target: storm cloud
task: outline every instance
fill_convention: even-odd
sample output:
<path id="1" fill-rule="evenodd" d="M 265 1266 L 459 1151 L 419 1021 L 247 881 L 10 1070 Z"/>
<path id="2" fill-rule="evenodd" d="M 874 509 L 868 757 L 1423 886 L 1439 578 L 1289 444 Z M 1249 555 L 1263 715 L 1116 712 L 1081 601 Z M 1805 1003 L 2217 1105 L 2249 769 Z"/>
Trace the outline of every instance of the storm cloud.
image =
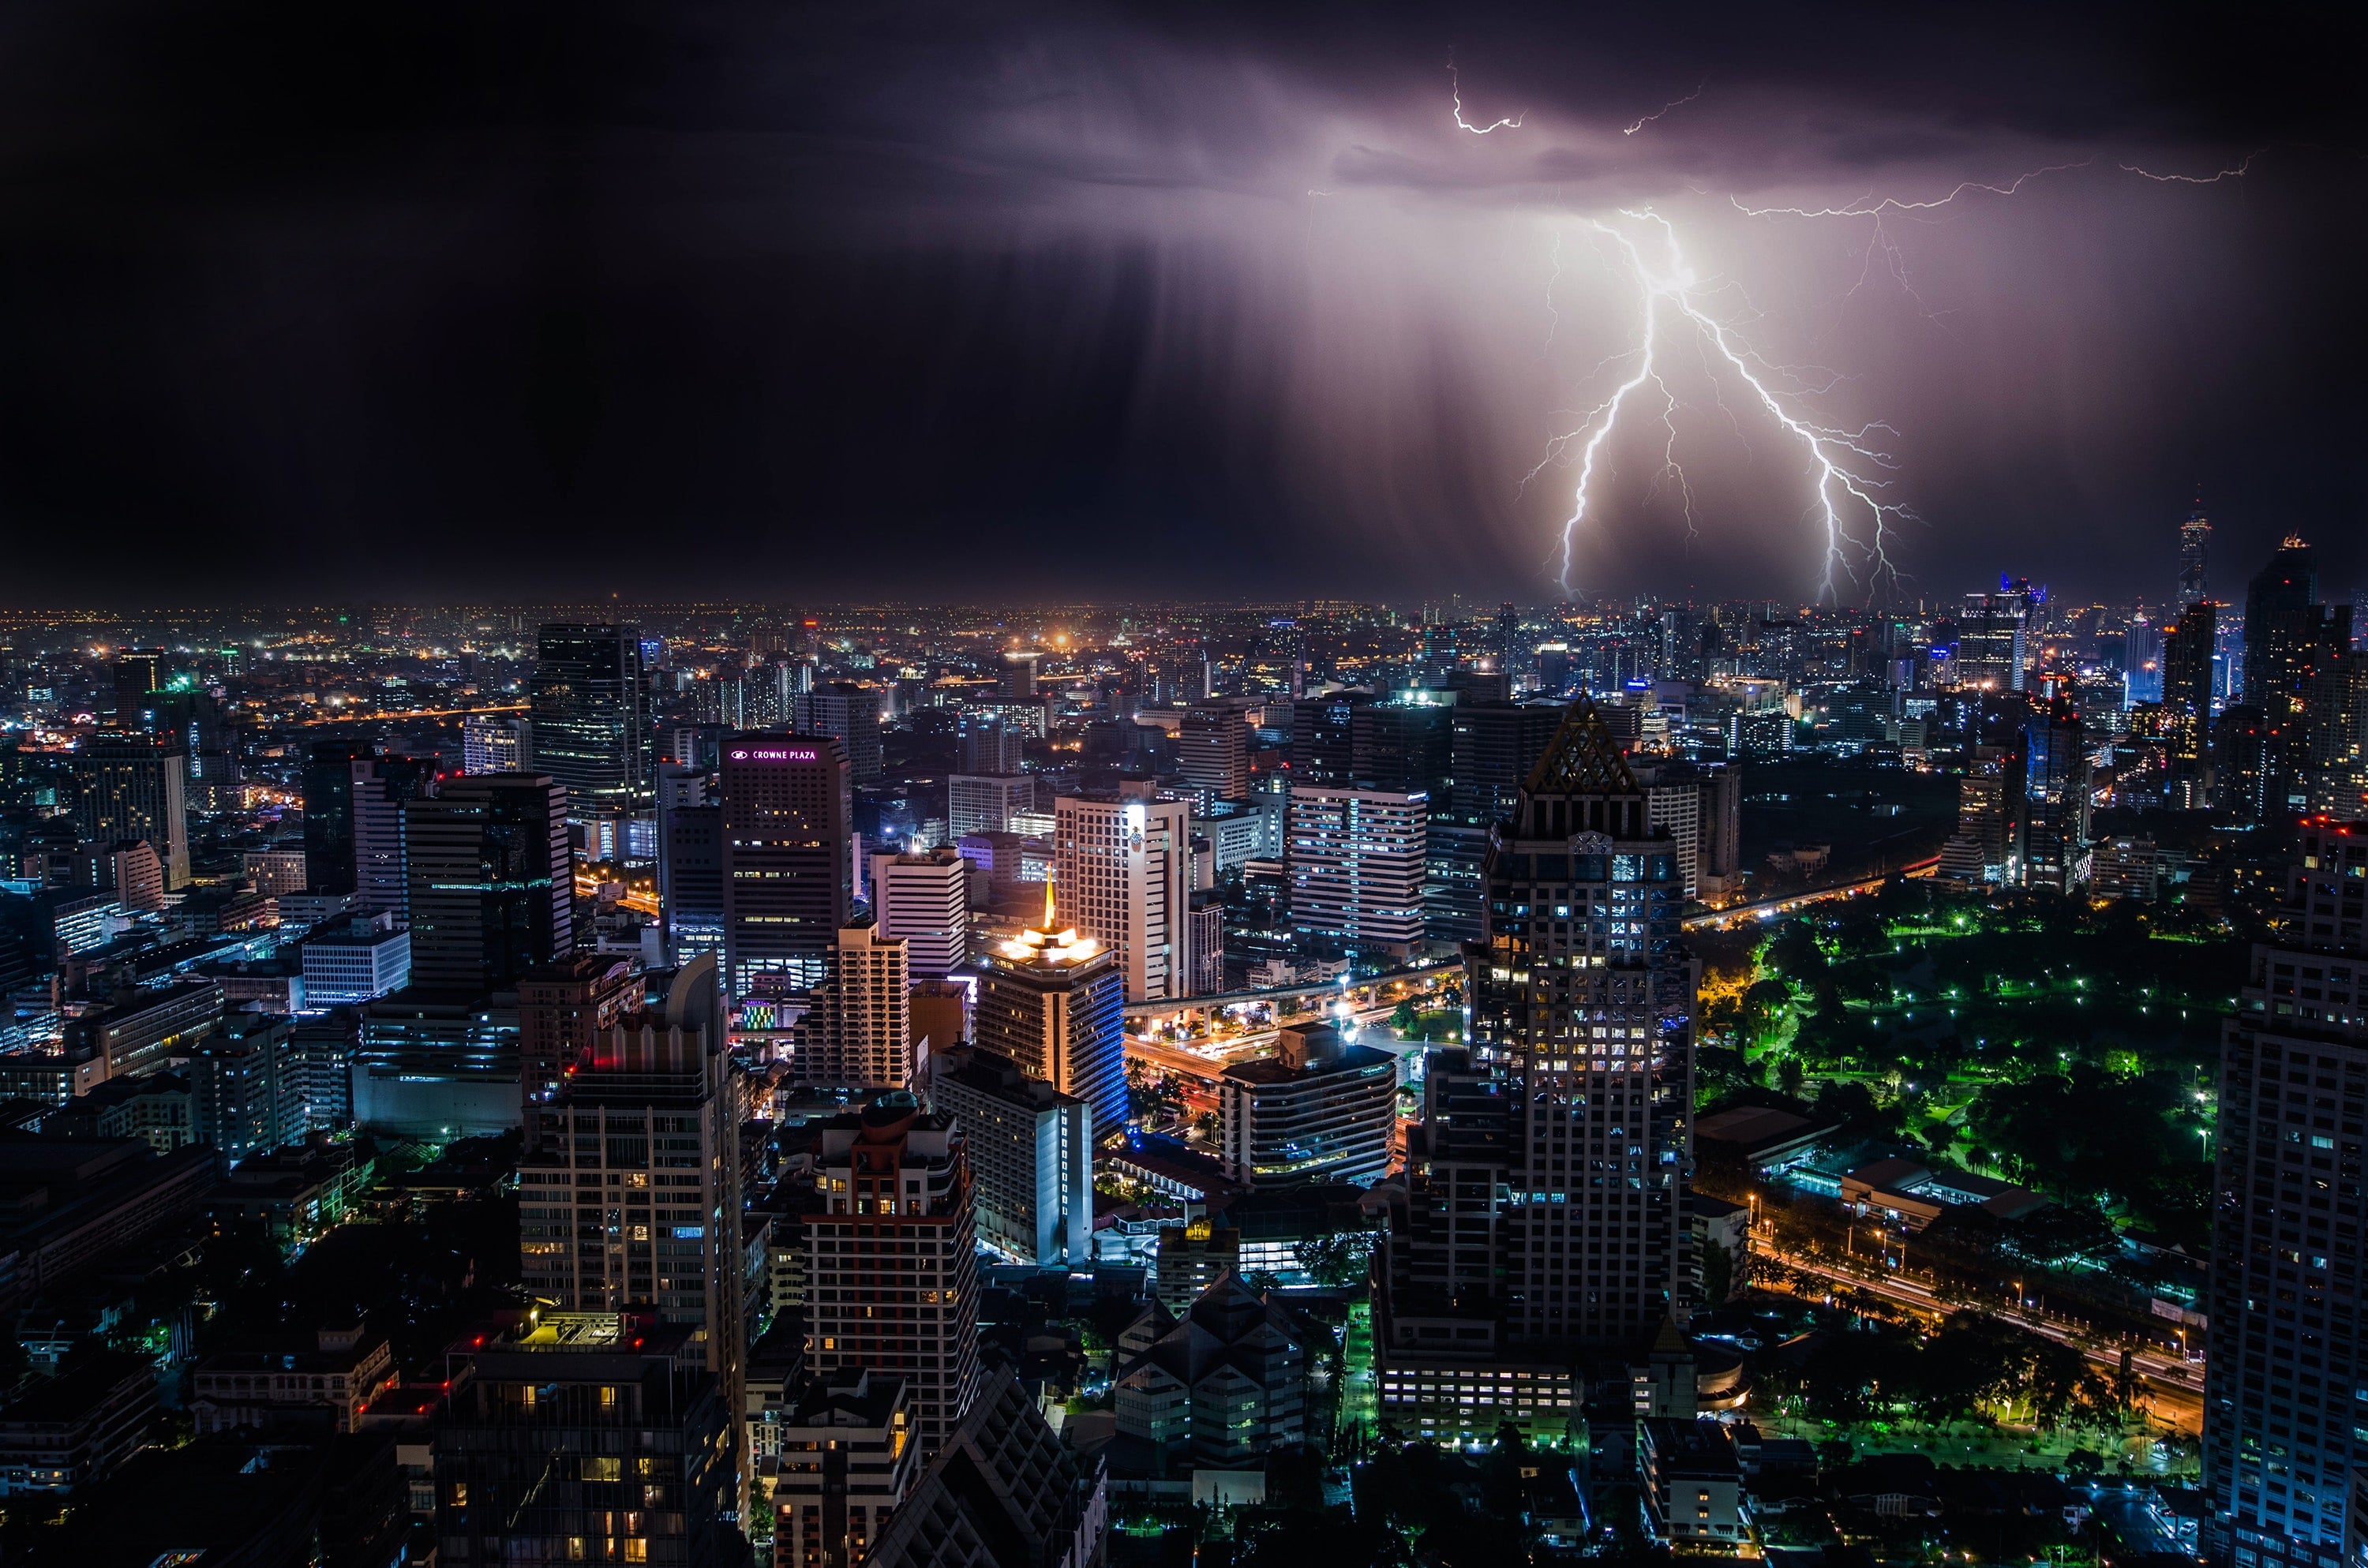
<path id="1" fill-rule="evenodd" d="M 1862 7 L 937 6 L 20 6 L 0 25 L 0 517 L 13 601 L 635 596 L 817 598 L 1333 594 L 1547 597 L 1574 473 L 1547 459 L 1633 366 L 1641 311 L 1634 278 L 1601 231 L 1665 219 L 1698 290 L 1804 419 L 1886 428 L 1898 594 L 1950 596 L 2008 569 L 2095 596 L 2165 596 L 2175 526 L 2199 484 L 2217 523 L 2224 593 L 2288 530 L 2321 543 L 2332 590 L 2368 572 L 2361 550 L 2360 127 L 2317 15 L 2021 8 L 1877 21 Z M 1615 434 L 1573 565 L 1581 590 L 1799 597 L 1816 591 L 1821 552 L 1804 456 L 1702 349 L 1671 338 L 1669 422 L 1646 407 Z"/>

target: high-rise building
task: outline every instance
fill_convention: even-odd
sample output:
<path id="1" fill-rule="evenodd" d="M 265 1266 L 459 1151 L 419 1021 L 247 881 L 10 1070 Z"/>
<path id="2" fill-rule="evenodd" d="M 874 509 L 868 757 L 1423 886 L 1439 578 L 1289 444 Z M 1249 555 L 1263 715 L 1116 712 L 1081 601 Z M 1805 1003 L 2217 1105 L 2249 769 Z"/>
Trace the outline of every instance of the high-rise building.
<path id="1" fill-rule="evenodd" d="M 632 962 L 619 956 L 579 953 L 527 972 L 517 981 L 522 1101 L 530 1115 L 533 1104 L 557 1095 L 577 1062 L 590 1055 L 598 1043 L 632 1011 L 640 1011 L 645 994 Z"/>
<path id="2" fill-rule="evenodd" d="M 960 773 L 949 777 L 949 832 L 955 839 L 973 833 L 996 833 L 1011 831 L 1011 819 L 1017 813 L 1035 811 L 1036 804 L 1035 778 L 1025 774 L 996 775 Z"/>
<path id="3" fill-rule="evenodd" d="M 807 1335 L 809 1366 L 822 1378 L 865 1367 L 905 1378 L 911 1387 L 917 1439 L 925 1460 L 944 1446 L 969 1407 L 978 1374 L 974 1200 L 962 1131 L 951 1117 L 927 1112 L 914 1094 L 900 1089 L 881 1095 L 860 1111 L 835 1117 L 824 1129 L 815 1180 L 825 1207 L 806 1216 L 810 1283 Z"/>
<path id="4" fill-rule="evenodd" d="M 70 769 L 74 789 L 74 820 L 83 839 L 110 845 L 127 838 L 149 843 L 163 868 L 167 891 L 184 889 L 191 880 L 185 790 L 187 754 L 175 741 L 141 735 L 104 735 L 85 743 L 74 756 Z"/>
<path id="5" fill-rule="evenodd" d="M 945 847 L 897 855 L 882 854 L 871 857 L 870 890 L 876 923 L 882 935 L 906 943 L 910 976 L 915 979 L 940 979 L 966 961 L 969 948 L 968 864 L 956 848 Z"/>
<path id="6" fill-rule="evenodd" d="M 746 1338 L 744 1318 L 746 1255 L 741 1243 L 740 1086 L 732 1071 L 713 958 L 704 954 L 674 973 L 662 1007 L 625 1015 L 595 1036 L 557 1090 L 528 1107 L 519 1176 L 521 1279 L 529 1293 L 569 1312 L 638 1312 L 688 1328 L 737 1411 Z"/>
<path id="7" fill-rule="evenodd" d="M 832 682 L 794 697 L 792 705 L 793 725 L 801 734 L 835 737 L 841 744 L 852 785 L 859 787 L 878 783 L 883 771 L 880 727 L 880 695 L 871 689 L 847 682 Z"/>
<path id="8" fill-rule="evenodd" d="M 725 909 L 722 806 L 715 800 L 716 774 L 668 764 L 660 766 L 656 792 L 658 854 L 657 878 L 666 960 L 678 963 L 701 951 L 723 953 Z"/>
<path id="9" fill-rule="evenodd" d="M 1355 781 L 1355 711 L 1374 700 L 1372 691 L 1351 688 L 1299 699 L 1293 705 L 1290 769 L 1293 784 L 1344 784 Z"/>
<path id="10" fill-rule="evenodd" d="M 957 729 L 957 760 L 960 771 L 965 774 L 997 776 L 1016 775 L 1022 772 L 1027 734 L 1019 726 L 1007 722 L 999 709 L 973 708 L 962 710 Z"/>
<path id="11" fill-rule="evenodd" d="M 973 976 L 955 979 L 913 981 L 908 990 L 909 1028 L 916 1058 L 926 1050 L 931 1056 L 939 1049 L 949 1049 L 972 1038 L 969 1018 Z"/>
<path id="12" fill-rule="evenodd" d="M 903 1378 L 855 1368 L 807 1383 L 778 1424 L 779 1448 L 772 1500 L 775 1522 L 773 1568 L 857 1568 L 892 1516 L 902 1506 L 920 1471 L 920 1449 L 912 1440 L 910 1386 Z"/>
<path id="13" fill-rule="evenodd" d="M 1048 886 L 1043 924 L 981 954 L 972 1030 L 977 1046 L 1016 1062 L 1027 1073 L 1087 1103 L 1097 1135 L 1123 1127 L 1127 1111 L 1123 1036 L 1124 981 L 1115 954 L 1101 943 L 1061 925 L 1053 914 L 1052 889 Z"/>
<path id="14" fill-rule="evenodd" d="M 1375 1330 L 1383 1413 L 1408 1430 L 1445 1435 L 1508 1419 L 1544 1431 L 1566 1425 L 1576 1369 L 1590 1361 L 1641 1361 L 1662 1322 L 1688 1312 L 1692 1270 L 1688 1192 L 1698 968 L 1679 941 L 1679 874 L 1673 845 L 1649 829 L 1645 795 L 1594 707 L 1581 700 L 1529 777 L 1487 859 L 1487 935 L 1467 958 L 1470 1049 L 1433 1054 L 1426 1074 L 1427 1119 L 1409 1145 L 1409 1197 L 1386 1240 Z"/>
<path id="15" fill-rule="evenodd" d="M 1510 814 L 1520 783 L 1550 742 L 1564 717 L 1561 705 L 1460 701 L 1451 710 L 1450 790 L 1431 801 L 1425 886 L 1426 933 L 1432 941 L 1454 943 L 1477 939 L 1482 933 L 1482 869 L 1490 826 Z"/>
<path id="16" fill-rule="evenodd" d="M 1723 899 L 1740 889 L 1742 866 L 1739 819 L 1744 769 L 1735 764 L 1714 764 L 1700 767 L 1696 895 L 1704 900 Z"/>
<path id="17" fill-rule="evenodd" d="M 168 677 L 166 651 L 163 649 L 128 649 L 120 650 L 111 670 L 114 702 L 113 714 L 119 726 L 125 729 L 145 729 L 139 719 L 148 698 L 165 689 Z"/>
<path id="18" fill-rule="evenodd" d="M 2209 601 L 2207 570 L 2211 526 L 2199 499 L 2180 530 L 2180 562 L 2176 601 L 2182 609 Z"/>
<path id="19" fill-rule="evenodd" d="M 355 891 L 357 880 L 352 803 L 352 767 L 356 759 L 370 755 L 345 742 L 321 742 L 307 747 L 302 776 L 307 891 L 318 893 L 344 893 Z"/>
<path id="20" fill-rule="evenodd" d="M 2146 703 L 2159 703 L 2163 699 L 2164 673 L 2162 663 L 2163 632 L 2142 609 L 2132 615 L 2124 638 L 2123 675 L 2125 706 L 2133 708 Z"/>
<path id="21" fill-rule="evenodd" d="M 224 1168 L 302 1139 L 306 1131 L 306 1076 L 298 1071 L 298 1053 L 292 1042 L 292 1019 L 243 1012 L 223 1017 L 211 1034 L 176 1051 L 182 1059 L 177 1070 L 191 1086 L 196 1139 L 213 1147 Z"/>
<path id="22" fill-rule="evenodd" d="M 1093 1119 L 1087 1103 L 1023 1071 L 1018 1062 L 983 1049 L 958 1047 L 931 1053 L 928 1098 L 932 1108 L 962 1128 L 976 1198 L 976 1224 L 980 1240 L 997 1252 L 1031 1266 L 1085 1267 L 1091 1264 Z"/>
<path id="23" fill-rule="evenodd" d="M 1391 1161 L 1396 1107 L 1396 1060 L 1389 1052 L 1349 1043 L 1328 1024 L 1283 1028 L 1274 1057 L 1229 1065 L 1219 1079 L 1222 1156 L 1228 1178 L 1251 1188 L 1319 1182 L 1348 1182 L 1369 1187 L 1387 1174 Z"/>
<path id="24" fill-rule="evenodd" d="M 2308 805 L 2311 761 L 2316 748 L 2310 722 L 2314 693 L 2328 706 L 2323 685 L 2351 653 L 2350 606 L 2325 606 L 2318 601 L 2314 550 L 2291 535 L 2248 586 L 2244 628 L 2244 689 L 2247 706 L 2259 710 L 2264 735 L 2263 761 L 2268 773 L 2262 790 L 2265 812 L 2281 816 Z"/>
<path id="25" fill-rule="evenodd" d="M 943 1568 L 957 1562 L 970 1568 L 1099 1568 L 1106 1560 L 1109 1512 L 1105 1474 L 1099 1460 L 1081 1462 L 1051 1425 L 1012 1369 L 985 1378 L 960 1426 L 945 1439 L 865 1559 L 866 1568 Z"/>
<path id="26" fill-rule="evenodd" d="M 1942 877 L 1969 885 L 2013 881 L 2013 817 L 2007 793 L 2007 779 L 1993 762 L 1960 778 L 1957 830 L 1943 846 L 1939 871 Z"/>
<path id="27" fill-rule="evenodd" d="M 462 727 L 463 771 L 470 774 L 518 772 L 524 767 L 527 753 L 522 732 L 525 726 L 518 717 L 505 715 L 473 715 L 464 718 Z"/>
<path id="28" fill-rule="evenodd" d="M 2260 1568 L 2334 1568 L 2353 1562 L 2363 1523 L 2361 1471 L 2368 1455 L 2352 1396 L 2367 1369 L 2355 1238 L 2362 1218 L 2358 1166 L 2368 1077 L 2368 939 L 2361 890 L 2368 886 L 2368 824 L 2310 816 L 2302 823 L 2299 854 L 2288 869 L 2286 917 L 2278 941 L 2254 944 L 2237 1013 L 2224 1028 L 2216 1129 L 2215 1188 L 2203 1460 L 2215 1559 Z"/>
<path id="29" fill-rule="evenodd" d="M 732 1390 L 711 1368 L 684 1354 L 687 1330 L 621 1314 L 527 1312 L 453 1346 L 446 1358 L 451 1381 L 431 1449 L 437 1557 L 445 1563 L 595 1562 L 702 1568 L 744 1560 L 746 1545 L 729 1521 L 738 1501 L 732 1433 L 746 1426 Z M 520 1543 L 537 1543 L 529 1559 Z"/>
<path id="30" fill-rule="evenodd" d="M 2325 661 L 2314 674 L 2305 715 L 2309 751 L 2304 772 L 2308 811 L 2349 819 L 2368 817 L 2368 653 L 2354 649 Z"/>
<path id="31" fill-rule="evenodd" d="M 411 936 L 408 930 L 397 928 L 388 915 L 360 918 L 343 916 L 308 932 L 302 942 L 301 960 L 306 1002 L 313 1007 L 356 1005 L 386 995 L 409 984 L 411 972 Z"/>
<path id="32" fill-rule="evenodd" d="M 408 876 L 405 861 L 405 809 L 409 801 L 435 794 L 440 760 L 435 756 L 381 755 L 354 759 L 349 794 L 355 864 L 355 908 L 364 915 L 389 914 L 400 919 L 408 917 Z"/>
<path id="33" fill-rule="evenodd" d="M 843 744 L 829 735 L 734 735 L 725 744 L 719 776 L 723 841 L 723 927 L 727 994 L 735 1002 L 754 994 L 804 992 L 823 982 L 851 904 L 851 792 Z"/>
<path id="34" fill-rule="evenodd" d="M 1037 695 L 1037 665 L 1042 655 L 1037 651 L 1007 652 L 1001 685 L 1001 695 L 1008 700 L 1017 701 L 1033 699 Z"/>
<path id="35" fill-rule="evenodd" d="M 438 795 L 412 800 L 404 808 L 413 984 L 474 992 L 510 985 L 533 968 L 553 962 L 574 948 L 574 888 L 564 789 L 552 778 L 536 775 L 490 775 L 448 780 Z"/>
<path id="36" fill-rule="evenodd" d="M 1446 800 L 1452 790 L 1452 722 L 1455 708 L 1451 694 L 1419 690 L 1399 694 L 1386 701 L 1360 705 L 1352 710 L 1352 782 L 1360 787 L 1403 792 L 1420 792 Z"/>
<path id="37" fill-rule="evenodd" d="M 1055 894 L 1062 923 L 1106 945 L 1118 955 L 1129 1002 L 1178 999 L 1189 994 L 1191 974 L 1188 915 L 1191 884 L 1190 802 L 1121 794 L 1062 796 L 1054 803 Z"/>
<path id="38" fill-rule="evenodd" d="M 828 980 L 813 989 L 791 1067 L 795 1080 L 805 1084 L 872 1089 L 913 1086 L 921 1064 L 915 1060 L 909 1007 L 908 950 L 905 944 L 868 924 L 845 927 L 837 934 Z"/>
<path id="39" fill-rule="evenodd" d="M 1177 733 L 1178 768 L 1184 786 L 1195 793 L 1204 811 L 1213 801 L 1238 799 L 1247 794 L 1249 787 L 1248 738 L 1245 712 L 1236 703 L 1197 704 L 1187 710 Z"/>
<path id="40" fill-rule="evenodd" d="M 2024 724 L 2024 784 L 2022 792 L 2021 860 L 2022 882 L 2027 886 L 2050 888 L 2068 894 L 2089 879 L 2091 766 L 2085 728 L 2069 699 L 2052 697 L 2033 703 Z"/>
<path id="41" fill-rule="evenodd" d="M 2278 722 L 2305 710 L 2313 675 L 2349 651 L 2351 631 L 2349 605 L 2328 605 L 2318 602 L 2314 551 L 2297 538 L 2289 537 L 2248 588 L 2244 632 L 2244 689 L 2247 700 Z"/>
<path id="42" fill-rule="evenodd" d="M 2027 636 L 2032 610 L 2044 600 L 2044 589 L 2034 592 L 2026 582 L 2002 578 L 1999 591 L 1968 593 L 1959 619 L 1955 665 L 1959 685 L 1997 692 L 2024 690 L 2028 660 Z"/>
<path id="43" fill-rule="evenodd" d="M 1212 887 L 1198 889 L 1191 894 L 1189 913 L 1190 950 L 1193 967 L 1190 994 L 1196 996 L 1210 996 L 1223 993 L 1225 987 L 1224 970 L 1224 903 L 1222 892 Z"/>
<path id="44" fill-rule="evenodd" d="M 2207 801 L 2211 789 L 2210 744 L 2214 706 L 2214 655 L 2217 606 L 2206 598 L 2189 604 L 2164 636 L 2162 698 L 2169 759 L 2167 789 L 2173 804 L 2183 809 L 2201 809 Z"/>
<path id="45" fill-rule="evenodd" d="M 1647 824 L 1656 830 L 1666 829 L 1679 855 L 1684 897 L 1691 900 L 1699 896 L 1705 777 L 1702 770 L 1684 762 L 1638 767 L 1635 771 L 1647 794 Z"/>
<path id="46" fill-rule="evenodd" d="M 553 623 L 541 627 L 530 691 L 529 747 L 532 771 L 551 777 L 564 789 L 570 821 L 620 820 L 646 810 L 652 776 L 651 737 L 640 635 L 633 626 Z"/>
<path id="47" fill-rule="evenodd" d="M 1290 800 L 1285 850 L 1290 883 L 1291 919 L 1294 930 L 1363 953 L 1409 957 L 1423 943 L 1425 933 L 1424 892 L 1430 801 L 1426 793 L 1344 787 L 1294 789 Z"/>

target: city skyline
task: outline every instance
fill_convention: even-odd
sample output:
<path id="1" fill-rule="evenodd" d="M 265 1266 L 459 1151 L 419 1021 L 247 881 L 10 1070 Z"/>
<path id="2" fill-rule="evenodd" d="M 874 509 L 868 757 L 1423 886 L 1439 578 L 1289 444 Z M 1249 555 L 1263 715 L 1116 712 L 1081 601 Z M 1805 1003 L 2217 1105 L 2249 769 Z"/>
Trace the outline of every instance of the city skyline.
<path id="1" fill-rule="evenodd" d="M 1717 597 L 1866 600 L 1872 516 L 1845 518 L 1858 544 L 1829 558 L 1798 421 L 1880 433 L 1885 525 L 1906 595 L 1951 597 L 2004 569 L 2100 599 L 2161 593 L 2147 562 L 2202 486 L 2223 559 L 2257 558 L 2290 531 L 2319 543 L 2337 590 L 2358 580 L 2359 483 L 2339 455 L 2358 418 L 2359 305 L 2316 261 L 2358 248 L 2356 135 L 2340 88 L 2271 40 L 2148 19 L 1992 12 L 1984 26 L 1714 10 L 1676 40 L 1644 15 L 1383 8 L 1347 25 L 1218 7 L 1161 21 L 1082 6 L 848 21 L 728 7 L 649 18 L 585 16 L 552 51 L 524 17 L 472 29 L 456 12 L 279 29 L 265 12 L 164 27 L 177 64 L 161 75 L 77 12 L 54 11 L 9 63 L 23 293 L 0 374 L 0 513 L 13 523 L 12 602 L 63 597 L 92 530 L 124 543 L 108 574 L 114 601 L 370 594 L 426 601 L 502 593 L 524 575 L 570 597 L 914 597 L 1044 594 L 1018 540 L 1068 545 L 1053 592 L 1125 597 L 1154 562 L 1176 595 L 1463 592 L 1530 603 L 1561 590 Z M 1779 407 L 1766 410 L 1690 321 L 1665 324 L 1682 490 L 1651 397 L 1609 436 L 1566 572 L 1559 550 L 1594 410 L 1634 371 L 1652 285 L 1727 327 Z M 34 82 L 85 82 L 72 117 Z"/>

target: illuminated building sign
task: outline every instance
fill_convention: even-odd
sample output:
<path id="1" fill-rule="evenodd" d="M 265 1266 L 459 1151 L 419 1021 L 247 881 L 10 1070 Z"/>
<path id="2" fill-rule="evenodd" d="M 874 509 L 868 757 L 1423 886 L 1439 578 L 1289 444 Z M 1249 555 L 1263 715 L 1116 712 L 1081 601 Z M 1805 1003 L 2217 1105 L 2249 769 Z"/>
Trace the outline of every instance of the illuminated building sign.
<path id="1" fill-rule="evenodd" d="M 768 746 L 764 747 L 736 747 L 730 750 L 730 759 L 735 761 L 786 762 L 812 763 L 819 760 L 818 748 L 808 746 Z"/>

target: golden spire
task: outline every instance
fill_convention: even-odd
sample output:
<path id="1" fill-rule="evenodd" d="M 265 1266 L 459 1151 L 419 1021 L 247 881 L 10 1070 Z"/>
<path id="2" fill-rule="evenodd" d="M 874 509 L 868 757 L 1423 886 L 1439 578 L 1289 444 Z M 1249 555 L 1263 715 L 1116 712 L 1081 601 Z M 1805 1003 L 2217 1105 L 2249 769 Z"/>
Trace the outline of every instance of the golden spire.
<path id="1" fill-rule="evenodd" d="M 1056 930 L 1055 897 L 1053 881 L 1048 877 L 1045 883 L 1043 922 L 1042 929 L 1048 933 Z"/>

